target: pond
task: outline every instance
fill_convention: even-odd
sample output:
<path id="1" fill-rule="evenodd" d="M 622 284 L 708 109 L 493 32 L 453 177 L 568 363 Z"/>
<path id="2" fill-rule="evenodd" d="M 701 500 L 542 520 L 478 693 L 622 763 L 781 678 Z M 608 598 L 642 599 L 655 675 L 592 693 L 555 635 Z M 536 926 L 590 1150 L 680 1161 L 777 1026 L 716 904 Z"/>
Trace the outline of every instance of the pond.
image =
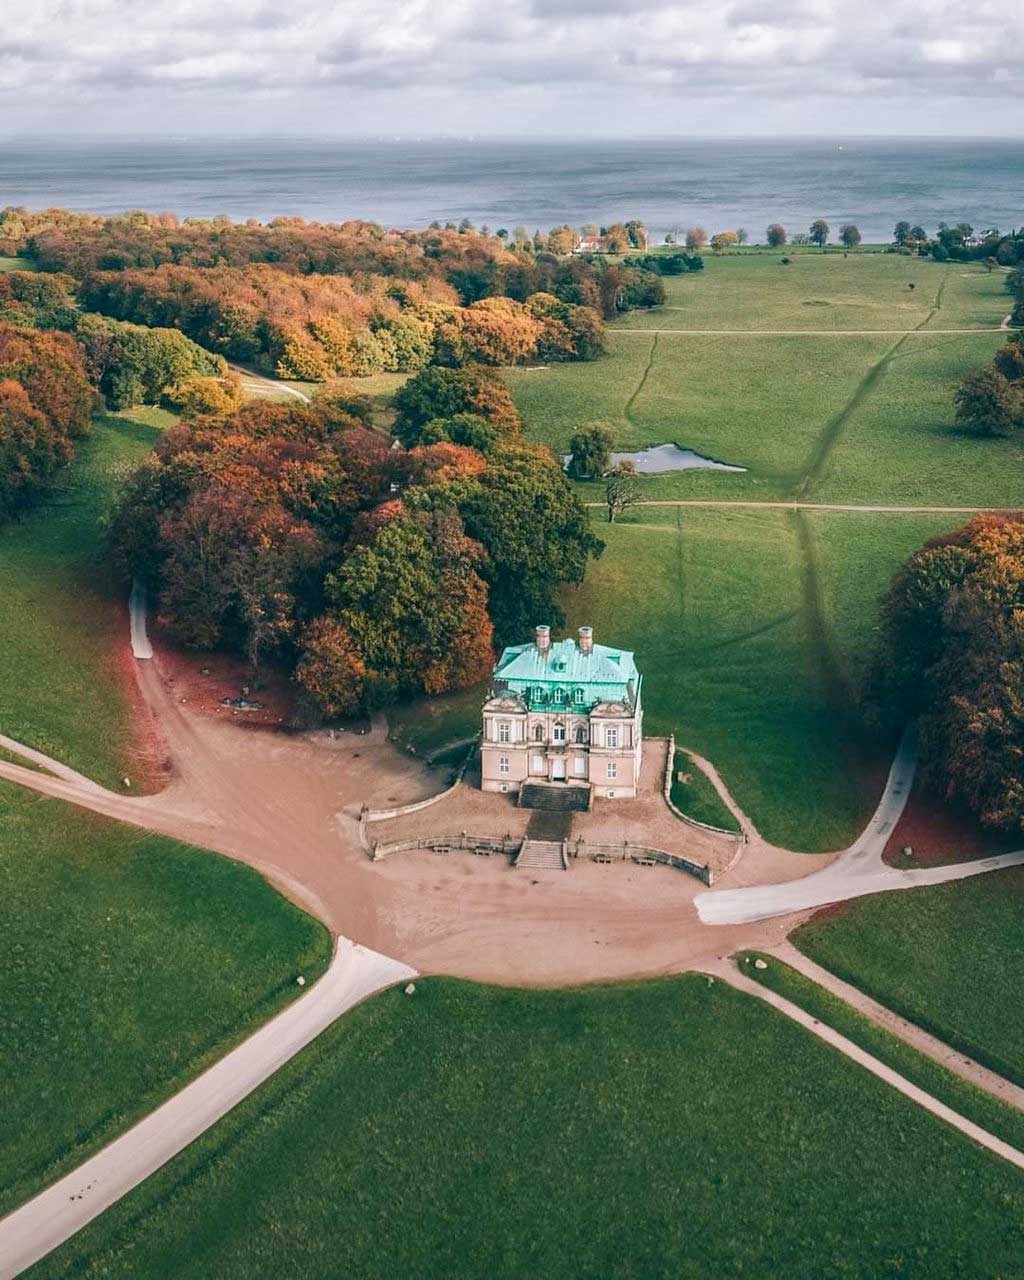
<path id="1" fill-rule="evenodd" d="M 610 456 L 612 467 L 624 461 L 632 462 L 637 473 L 653 474 L 690 469 L 711 469 L 730 472 L 745 472 L 746 468 L 717 461 L 687 448 L 682 448 L 672 442 L 633 452 L 613 452 Z M 563 466 L 568 467 L 570 455 L 563 455 Z"/>

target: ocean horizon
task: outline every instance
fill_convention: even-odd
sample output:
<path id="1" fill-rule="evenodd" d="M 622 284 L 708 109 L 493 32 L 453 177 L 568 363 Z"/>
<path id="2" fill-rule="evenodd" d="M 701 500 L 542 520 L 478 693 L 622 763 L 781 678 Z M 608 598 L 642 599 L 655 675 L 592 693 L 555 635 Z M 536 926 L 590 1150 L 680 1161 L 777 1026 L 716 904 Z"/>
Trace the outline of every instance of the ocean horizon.
<path id="1" fill-rule="evenodd" d="M 334 222 L 357 218 L 403 228 L 468 218 L 477 226 L 538 229 L 641 217 L 657 240 L 695 225 L 716 230 L 744 228 L 753 243 L 763 239 L 767 223 L 779 221 L 793 234 L 823 215 L 836 231 L 843 222 L 856 222 L 866 242 L 888 241 L 895 221 L 904 218 L 933 232 L 940 220 L 1008 230 L 1024 223 L 1024 140 L 941 138 L 764 139 L 484 140 L 362 141 L 249 136 L 241 138 L 16 138 L 0 143 L 0 205 L 51 206 L 108 214 L 138 209 L 195 217 L 229 216 L 236 219 L 294 216 Z"/>

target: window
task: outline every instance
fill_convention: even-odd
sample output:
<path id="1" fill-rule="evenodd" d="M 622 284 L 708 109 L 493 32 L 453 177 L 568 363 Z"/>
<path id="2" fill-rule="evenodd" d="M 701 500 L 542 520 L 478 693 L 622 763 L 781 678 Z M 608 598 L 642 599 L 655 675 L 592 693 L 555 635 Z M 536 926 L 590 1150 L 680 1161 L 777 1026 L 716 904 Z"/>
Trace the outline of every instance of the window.
<path id="1" fill-rule="evenodd" d="M 510 722 L 499 722 L 498 727 L 498 739 L 499 743 L 510 743 Z"/>
<path id="2" fill-rule="evenodd" d="M 553 694 L 554 701 L 557 703 L 561 703 L 564 699 L 564 692 L 560 687 L 556 687 Z"/>
<path id="3" fill-rule="evenodd" d="M 533 736 L 535 742 L 542 742 L 544 737 L 544 730 L 542 724 L 539 723 L 534 726 Z"/>
<path id="4" fill-rule="evenodd" d="M 613 748 L 619 748 L 619 730 L 618 726 L 608 726 L 606 729 L 606 746 Z"/>
<path id="5" fill-rule="evenodd" d="M 609 781 L 617 778 L 617 762 L 613 761 L 609 761 L 607 764 L 607 771 L 606 775 Z"/>
<path id="6" fill-rule="evenodd" d="M 587 737 L 586 727 L 580 726 L 575 729 L 575 742 L 578 744 L 582 744 L 586 743 Z"/>
<path id="7" fill-rule="evenodd" d="M 553 729 L 553 741 L 556 743 L 565 743 L 566 739 L 566 729 L 564 725 L 556 724 Z"/>
<path id="8" fill-rule="evenodd" d="M 543 755 L 533 755 L 531 763 L 531 772 L 534 776 L 545 774 L 545 759 Z"/>
<path id="9" fill-rule="evenodd" d="M 577 703 L 582 703 L 584 699 L 584 692 L 582 688 L 578 688 L 573 691 L 573 701 Z"/>
<path id="10" fill-rule="evenodd" d="M 509 774 L 509 758 L 506 754 L 499 757 L 499 773 L 505 775 Z"/>

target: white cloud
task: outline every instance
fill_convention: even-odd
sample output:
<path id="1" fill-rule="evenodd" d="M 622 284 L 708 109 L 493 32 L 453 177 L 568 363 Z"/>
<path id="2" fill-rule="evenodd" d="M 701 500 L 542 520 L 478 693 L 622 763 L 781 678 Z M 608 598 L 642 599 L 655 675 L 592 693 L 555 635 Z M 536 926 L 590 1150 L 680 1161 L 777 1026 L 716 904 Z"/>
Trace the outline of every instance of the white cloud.
<path id="1" fill-rule="evenodd" d="M 534 0 L 498 9 L 491 0 L 312 0 L 260 5 L 241 0 L 169 0 L 154 6 L 131 0 L 41 0 L 21 12 L 16 35 L 0 40 L 0 115 L 6 131 L 43 128 L 186 127 L 216 131 L 217 123 L 370 131 L 475 129 L 484 132 L 573 132 L 573 107 L 642 132 L 689 104 L 719 102 L 766 120 L 784 118 L 798 104 L 812 99 L 834 104 L 815 115 L 818 123 L 841 120 L 853 104 L 877 123 L 889 101 L 925 100 L 949 122 L 963 121 L 962 103 L 990 100 L 993 112 L 1005 110 L 1008 129 L 1024 89 L 1024 7 L 982 0 L 969 7 L 943 0 L 891 0 L 884 6 L 864 6 L 854 15 L 836 0 L 725 0 L 717 6 L 685 0 Z"/>

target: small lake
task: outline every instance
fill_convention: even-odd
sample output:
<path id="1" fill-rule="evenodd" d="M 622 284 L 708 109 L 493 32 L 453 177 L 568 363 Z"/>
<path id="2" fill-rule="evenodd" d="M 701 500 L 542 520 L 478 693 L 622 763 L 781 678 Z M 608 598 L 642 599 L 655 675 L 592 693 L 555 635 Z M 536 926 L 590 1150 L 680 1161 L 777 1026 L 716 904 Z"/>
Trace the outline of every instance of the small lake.
<path id="1" fill-rule="evenodd" d="M 672 442 L 633 452 L 614 452 L 610 454 L 611 465 L 615 466 L 625 461 L 632 462 L 637 473 L 652 474 L 691 469 L 710 469 L 729 472 L 745 472 L 746 468 L 717 461 L 700 454 L 691 449 L 681 448 Z M 563 466 L 567 468 L 570 455 L 564 455 Z"/>

